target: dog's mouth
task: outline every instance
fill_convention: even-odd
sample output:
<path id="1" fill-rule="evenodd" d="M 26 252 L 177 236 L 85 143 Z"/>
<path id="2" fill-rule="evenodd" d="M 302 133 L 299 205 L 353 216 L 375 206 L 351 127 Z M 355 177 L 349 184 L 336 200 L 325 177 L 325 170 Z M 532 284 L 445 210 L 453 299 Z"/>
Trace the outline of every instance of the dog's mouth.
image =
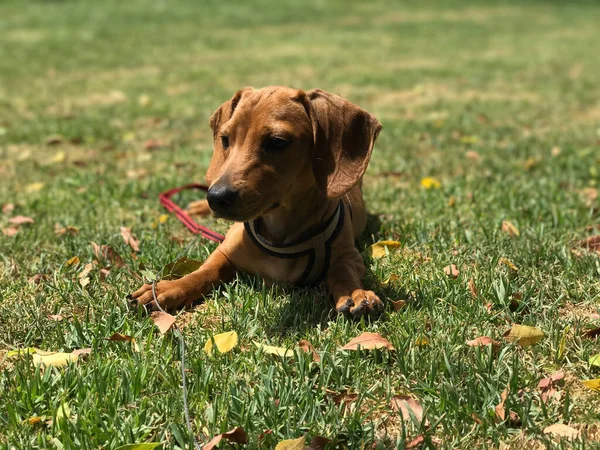
<path id="1" fill-rule="evenodd" d="M 212 210 L 212 215 L 216 218 L 230 221 L 239 222 L 244 222 L 256 219 L 266 213 L 272 212 L 280 206 L 280 202 L 277 202 L 272 205 L 266 209 L 245 208 L 245 211 L 223 211 L 219 212 Z"/>

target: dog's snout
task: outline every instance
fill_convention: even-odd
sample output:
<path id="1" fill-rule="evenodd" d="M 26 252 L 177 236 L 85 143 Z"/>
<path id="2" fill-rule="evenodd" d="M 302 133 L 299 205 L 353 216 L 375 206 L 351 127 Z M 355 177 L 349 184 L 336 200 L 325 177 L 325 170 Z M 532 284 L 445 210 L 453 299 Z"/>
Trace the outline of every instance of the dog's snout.
<path id="1" fill-rule="evenodd" d="M 216 183 L 208 189 L 207 198 L 210 207 L 213 211 L 220 212 L 227 212 L 235 202 L 238 196 L 238 192 L 226 184 Z"/>

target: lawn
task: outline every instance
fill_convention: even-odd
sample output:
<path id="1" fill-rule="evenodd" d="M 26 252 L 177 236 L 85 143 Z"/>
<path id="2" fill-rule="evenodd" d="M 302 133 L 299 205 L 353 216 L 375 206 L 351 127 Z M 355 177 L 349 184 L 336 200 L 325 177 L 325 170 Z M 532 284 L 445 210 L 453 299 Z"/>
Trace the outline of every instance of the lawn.
<path id="1" fill-rule="evenodd" d="M 88 2 L 6 0 L 0 3 L 0 285 L 0 444 L 1 448 L 112 449 L 134 442 L 162 442 L 165 449 L 193 448 L 184 420 L 178 339 L 173 330 L 162 336 L 151 320 L 128 309 L 125 296 L 140 286 L 139 274 L 158 273 L 194 240 L 186 256 L 203 261 L 216 244 L 195 237 L 159 205 L 157 195 L 168 188 L 202 180 L 211 155 L 210 114 L 243 86 L 289 85 L 308 89 L 316 87 L 345 96 L 374 114 L 383 124 L 364 183 L 371 223 L 359 245 L 369 270 L 365 283 L 389 304 L 380 320 L 352 322 L 336 315 L 324 289 L 301 290 L 265 284 L 244 274 L 190 311 L 176 313 L 185 341 L 189 407 L 194 434 L 200 442 L 239 426 L 249 434 L 247 448 L 271 449 L 281 440 L 322 436 L 334 441 L 328 448 L 372 449 L 403 448 L 412 441 L 416 448 L 600 448 L 600 394 L 580 382 L 600 377 L 598 338 L 586 331 L 600 327 L 600 250 L 582 248 L 581 241 L 600 233 L 600 57 L 600 5 L 594 2 L 320 1 L 169 2 L 144 0 Z M 40 367 L 37 355 L 13 353 L 27 347 L 63 352 L 91 347 L 91 354 L 63 367 Z M 362 332 L 380 333 L 396 350 L 348 351 L 339 349 Z M 502 336 L 516 324 L 535 327 L 545 334 L 535 345 L 523 346 Z M 202 351 L 213 335 L 230 331 L 238 333 L 239 344 L 228 353 Z M 393 404 L 403 394 L 423 406 L 423 420 L 402 416 Z M 386 239 L 402 243 L 377 260 L 369 257 L 369 245 Z M 111 247 L 123 260 L 98 261 L 91 242 Z M 256 343 L 294 349 L 293 358 L 268 354 Z M 570 425 L 574 441 L 543 430 L 554 424 Z M 139 253 L 123 240 L 120 227 L 127 227 L 139 241 Z M 498 341 L 498 346 L 470 346 L 465 343 L 483 335 Z M 320 362 L 297 348 L 303 338 L 315 346 Z M 539 381 L 561 370 L 565 377 L 542 390 Z M 135 343 L 106 340 L 116 332 L 135 338 Z M 228 224 L 205 219 L 222 232 Z"/>

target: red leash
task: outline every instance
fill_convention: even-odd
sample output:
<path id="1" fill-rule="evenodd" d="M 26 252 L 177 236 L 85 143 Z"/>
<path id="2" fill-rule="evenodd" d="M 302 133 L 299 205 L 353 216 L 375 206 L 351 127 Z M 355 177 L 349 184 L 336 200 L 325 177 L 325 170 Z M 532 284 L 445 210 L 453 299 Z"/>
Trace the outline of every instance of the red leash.
<path id="1" fill-rule="evenodd" d="M 169 211 L 174 213 L 183 224 L 194 234 L 200 234 L 204 237 L 212 241 L 221 243 L 226 237 L 197 223 L 183 210 L 175 203 L 170 198 L 181 191 L 187 189 L 199 189 L 206 192 L 209 188 L 207 186 L 199 184 L 190 184 L 180 187 L 174 188 L 160 194 L 159 199 L 160 203 Z"/>

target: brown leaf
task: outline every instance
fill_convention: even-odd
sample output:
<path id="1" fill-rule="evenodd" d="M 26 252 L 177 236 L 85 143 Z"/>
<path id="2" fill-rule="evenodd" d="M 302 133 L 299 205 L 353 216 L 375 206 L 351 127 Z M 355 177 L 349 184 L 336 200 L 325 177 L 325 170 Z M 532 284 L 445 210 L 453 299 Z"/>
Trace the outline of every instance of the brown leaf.
<path id="1" fill-rule="evenodd" d="M 415 399 L 410 396 L 400 395 L 395 395 L 391 400 L 391 409 L 397 412 L 401 412 L 403 420 L 406 422 L 411 422 L 411 417 L 410 412 L 412 412 L 416 419 L 420 422 L 422 422 L 423 416 L 423 408 Z M 426 420 L 425 424 L 428 424 L 428 421 Z"/>
<path id="2" fill-rule="evenodd" d="M 62 143 L 64 138 L 60 135 L 52 135 L 48 137 L 47 137 L 45 141 L 46 145 L 50 146 L 54 146 L 59 145 Z"/>
<path id="3" fill-rule="evenodd" d="M 123 238 L 126 244 L 128 244 L 134 251 L 139 252 L 139 240 L 134 237 L 131 232 L 130 228 L 124 227 L 120 227 L 121 235 Z"/>
<path id="4" fill-rule="evenodd" d="M 405 300 L 401 300 L 393 301 L 395 300 L 390 300 L 391 303 L 393 307 L 394 311 L 398 311 L 402 309 L 406 306 L 407 302 Z"/>
<path id="5" fill-rule="evenodd" d="M 85 265 L 83 270 L 78 274 L 78 277 L 80 280 L 83 279 L 88 276 L 91 271 L 93 270 L 94 266 L 94 264 L 93 263 L 89 263 Z"/>
<path id="6" fill-rule="evenodd" d="M 573 428 L 567 425 L 563 424 L 555 424 L 547 427 L 542 431 L 546 434 L 551 434 L 555 436 L 564 437 L 571 439 L 577 439 L 580 435 L 580 431 Z"/>
<path id="7" fill-rule="evenodd" d="M 589 250 L 590 251 L 594 251 L 600 253 L 600 235 L 595 235 L 597 236 L 591 236 L 587 238 L 580 241 L 579 242 L 579 246 L 580 246 Z"/>
<path id="8" fill-rule="evenodd" d="M 508 390 L 506 389 L 502 392 L 501 396 L 501 400 L 499 404 L 495 406 L 495 418 L 496 423 L 499 423 L 504 421 L 506 417 L 505 404 L 508 394 Z"/>
<path id="9" fill-rule="evenodd" d="M 377 333 L 364 332 L 358 337 L 354 338 L 343 347 L 342 346 L 342 350 L 356 350 L 360 349 L 367 350 L 382 348 L 386 348 L 390 350 L 395 350 L 391 343 Z"/>
<path id="10" fill-rule="evenodd" d="M 117 267 L 124 267 L 125 263 L 118 253 L 113 250 L 112 248 L 107 245 L 99 245 L 94 242 L 91 242 L 96 259 L 102 264 L 105 262 L 109 265 L 113 265 Z"/>
<path id="11" fill-rule="evenodd" d="M 26 224 L 34 223 L 34 220 L 30 217 L 19 215 L 8 219 L 8 221 L 10 224 L 18 226 Z"/>
<path id="12" fill-rule="evenodd" d="M 477 152 L 472 150 L 465 152 L 465 156 L 469 159 L 474 162 L 478 162 L 481 158 L 481 155 Z"/>
<path id="13" fill-rule="evenodd" d="M 406 444 L 405 449 L 408 450 L 419 448 L 424 442 L 424 437 L 421 433 L 421 435 L 419 435 L 408 443 Z"/>
<path id="14" fill-rule="evenodd" d="M 553 388 L 549 388 L 542 391 L 540 395 L 541 401 L 544 403 L 548 403 L 548 401 L 552 399 L 557 393 L 557 390 Z"/>
<path id="15" fill-rule="evenodd" d="M 311 353 L 314 362 L 320 362 L 321 360 L 320 356 L 318 354 L 312 345 L 308 340 L 299 340 L 299 346 L 303 351 L 307 353 Z"/>
<path id="16" fill-rule="evenodd" d="M 156 311 L 152 313 L 151 317 L 154 323 L 158 328 L 161 334 L 166 334 L 172 327 L 175 323 L 175 317 L 165 312 L 161 311 Z"/>
<path id="17" fill-rule="evenodd" d="M 55 233 L 57 236 L 61 236 L 68 233 L 69 234 L 73 236 L 78 234 L 79 229 L 77 227 L 71 226 L 62 227 L 59 223 L 55 223 Z"/>
<path id="18" fill-rule="evenodd" d="M 18 228 L 14 227 L 6 227 L 8 228 L 3 228 L 2 231 L 3 234 L 8 237 L 12 237 L 16 235 L 19 231 Z"/>
<path id="19" fill-rule="evenodd" d="M 444 273 L 448 276 L 453 276 L 451 277 L 456 278 L 459 276 L 460 272 L 454 264 L 452 264 L 445 267 L 444 268 Z"/>
<path id="20" fill-rule="evenodd" d="M 359 394 L 353 393 L 342 392 L 336 394 L 332 396 L 332 399 L 335 405 L 339 405 L 343 403 L 347 405 L 357 400 Z"/>
<path id="21" fill-rule="evenodd" d="M 92 350 L 91 348 L 85 348 L 81 349 L 77 349 L 72 351 L 71 353 L 81 359 L 85 359 L 86 358 L 91 354 Z"/>
<path id="22" fill-rule="evenodd" d="M 473 347 L 486 346 L 493 345 L 491 346 L 495 349 L 499 348 L 500 344 L 500 343 L 487 336 L 481 336 L 469 341 L 466 341 L 466 344 Z"/>
<path id="23" fill-rule="evenodd" d="M 3 214 L 7 215 L 8 214 L 12 213 L 13 209 L 14 211 L 15 205 L 12 203 L 8 203 L 3 205 L 1 210 Z"/>
<path id="24" fill-rule="evenodd" d="M 320 436 L 316 436 L 311 439 L 310 443 L 307 448 L 304 449 L 306 450 L 323 450 L 328 445 L 332 442 L 330 439 Z"/>
<path id="25" fill-rule="evenodd" d="M 598 337 L 596 336 L 600 335 L 600 327 L 596 327 L 586 331 L 583 335 L 584 337 L 593 338 Z"/>
<path id="26" fill-rule="evenodd" d="M 62 315 L 58 314 L 54 314 L 50 315 L 47 315 L 48 319 L 55 321 L 62 321 L 64 317 Z"/>
<path id="27" fill-rule="evenodd" d="M 513 324 L 512 328 L 503 334 L 504 338 L 510 342 L 516 341 L 517 344 L 522 347 L 526 347 L 537 344 L 539 342 L 545 337 L 545 333 L 537 328 L 518 324 Z"/>
<path id="28" fill-rule="evenodd" d="M 119 333 L 115 333 L 108 338 L 106 339 L 109 341 L 113 341 L 117 342 L 122 341 L 131 342 L 136 340 L 133 337 Z"/>
<path id="29" fill-rule="evenodd" d="M 539 382 L 537 387 L 540 389 L 546 389 L 550 387 L 555 383 L 563 379 L 565 375 L 564 371 L 559 371 L 554 373 L 549 377 L 543 379 Z"/>
<path id="30" fill-rule="evenodd" d="M 147 150 L 154 150 L 162 148 L 168 145 L 162 140 L 156 139 L 150 139 L 144 142 L 144 149 Z"/>
<path id="31" fill-rule="evenodd" d="M 512 237 L 519 237 L 520 233 L 518 229 L 512 222 L 508 221 L 503 221 L 502 224 L 502 231 L 508 234 Z"/>
<path id="32" fill-rule="evenodd" d="M 237 427 L 227 432 L 220 434 L 216 436 L 203 447 L 203 450 L 210 450 L 217 446 L 220 442 L 224 439 L 230 442 L 242 444 L 246 444 L 248 441 L 247 435 L 243 428 Z"/>
<path id="33" fill-rule="evenodd" d="M 470 278 L 468 283 L 468 287 L 471 294 L 474 298 L 478 298 L 478 291 L 476 286 L 472 278 Z"/>

